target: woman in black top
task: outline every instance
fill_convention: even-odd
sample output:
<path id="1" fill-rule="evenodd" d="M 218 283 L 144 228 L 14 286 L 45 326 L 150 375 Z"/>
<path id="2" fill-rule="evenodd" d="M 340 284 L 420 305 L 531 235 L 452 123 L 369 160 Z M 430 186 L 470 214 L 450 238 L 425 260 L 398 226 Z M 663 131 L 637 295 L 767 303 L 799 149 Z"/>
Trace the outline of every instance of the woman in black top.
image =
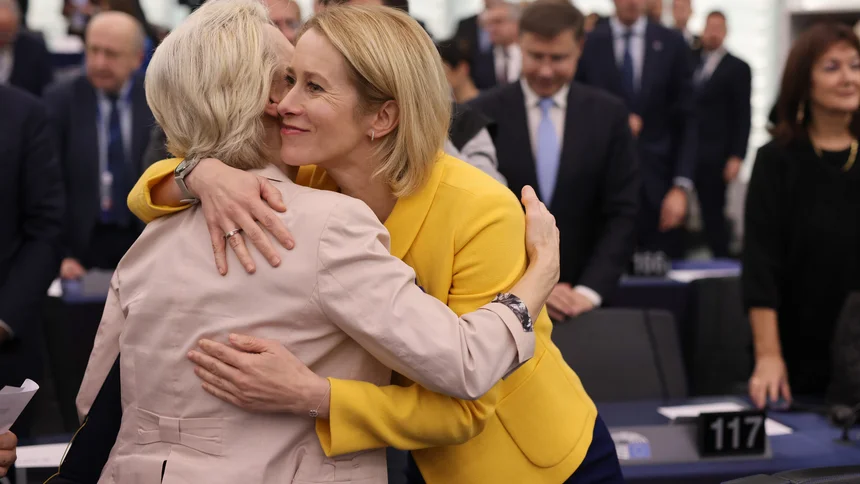
<path id="1" fill-rule="evenodd" d="M 849 291 L 860 289 L 860 164 L 857 159 L 860 130 L 860 41 L 847 25 L 821 24 L 812 27 L 797 39 L 786 63 L 778 106 L 779 123 L 774 130 L 774 140 L 759 149 L 750 183 L 746 205 L 743 292 L 751 322 L 755 347 L 756 365 L 749 382 L 749 393 L 755 404 L 762 407 L 781 398 L 790 401 L 793 394 L 824 396 L 830 377 L 830 346 L 836 320 Z"/>

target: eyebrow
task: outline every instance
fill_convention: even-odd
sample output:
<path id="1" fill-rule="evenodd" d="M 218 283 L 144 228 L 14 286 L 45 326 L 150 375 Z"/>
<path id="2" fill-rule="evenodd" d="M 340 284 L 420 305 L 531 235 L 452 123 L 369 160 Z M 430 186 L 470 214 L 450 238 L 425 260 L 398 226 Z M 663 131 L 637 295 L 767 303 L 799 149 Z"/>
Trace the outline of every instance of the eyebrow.
<path id="1" fill-rule="evenodd" d="M 309 78 L 319 79 L 325 81 L 328 79 L 323 75 L 314 71 L 305 71 L 305 75 Z M 295 75 L 295 69 L 291 66 L 287 66 L 286 72 L 291 75 Z"/>

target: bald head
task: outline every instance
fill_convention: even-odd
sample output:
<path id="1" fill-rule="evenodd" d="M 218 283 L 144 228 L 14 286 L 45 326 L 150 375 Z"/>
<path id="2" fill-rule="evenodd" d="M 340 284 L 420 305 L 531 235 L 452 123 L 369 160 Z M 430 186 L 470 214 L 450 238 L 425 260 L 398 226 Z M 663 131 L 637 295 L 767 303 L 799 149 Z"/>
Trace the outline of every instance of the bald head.
<path id="1" fill-rule="evenodd" d="M 114 11 L 107 11 L 98 14 L 91 19 L 87 27 L 86 36 L 86 65 L 87 75 L 94 88 L 111 93 L 118 93 L 142 63 L 144 51 L 145 35 L 139 22 L 133 17 L 125 13 Z"/>

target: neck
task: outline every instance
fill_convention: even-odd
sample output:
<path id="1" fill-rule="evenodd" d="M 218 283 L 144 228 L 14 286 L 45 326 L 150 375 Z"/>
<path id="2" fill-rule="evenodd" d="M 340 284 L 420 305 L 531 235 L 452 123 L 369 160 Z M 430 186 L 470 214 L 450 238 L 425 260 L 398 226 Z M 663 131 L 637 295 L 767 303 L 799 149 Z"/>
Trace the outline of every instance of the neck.
<path id="1" fill-rule="evenodd" d="M 821 108 L 816 106 L 811 106 L 811 119 L 808 133 L 815 143 L 825 149 L 841 150 L 845 148 L 854 138 L 850 130 L 850 124 L 854 113 L 849 113 Z"/>
<path id="2" fill-rule="evenodd" d="M 618 17 L 616 16 L 619 22 L 628 27 L 630 27 L 634 25 L 639 19 L 638 17 L 636 18 L 624 18 Z"/>
<path id="3" fill-rule="evenodd" d="M 687 22 L 676 22 L 676 24 L 675 28 L 678 30 L 682 32 L 686 32 L 687 30 Z"/>
<path id="4" fill-rule="evenodd" d="M 461 84 L 454 88 L 454 96 L 458 103 L 464 103 L 476 98 L 481 93 L 470 80 Z"/>
<path id="5" fill-rule="evenodd" d="M 392 212 L 397 200 L 387 183 L 372 176 L 375 167 L 367 161 L 369 157 L 363 157 L 363 160 L 358 163 L 347 161 L 331 167 L 324 167 L 328 173 L 340 188 L 342 193 L 351 197 L 361 200 L 368 205 L 380 221 L 384 223 Z"/>

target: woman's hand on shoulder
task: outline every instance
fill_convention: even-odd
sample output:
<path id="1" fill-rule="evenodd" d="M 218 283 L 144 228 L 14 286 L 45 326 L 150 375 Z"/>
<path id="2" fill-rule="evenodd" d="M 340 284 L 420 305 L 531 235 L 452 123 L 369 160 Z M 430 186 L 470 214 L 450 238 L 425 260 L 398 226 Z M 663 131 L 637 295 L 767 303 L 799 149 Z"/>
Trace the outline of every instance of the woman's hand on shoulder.
<path id="1" fill-rule="evenodd" d="M 287 250 L 295 247 L 292 236 L 276 212 L 286 212 L 286 207 L 280 193 L 266 178 L 230 167 L 216 159 L 206 158 L 187 177 L 188 188 L 199 197 L 209 230 L 218 271 L 223 275 L 227 273 L 226 247 L 228 242 L 247 272 L 252 273 L 257 269 L 243 238 L 248 237 L 253 245 L 260 251 L 272 266 L 280 265 L 280 256 L 264 231 L 270 232 Z"/>

